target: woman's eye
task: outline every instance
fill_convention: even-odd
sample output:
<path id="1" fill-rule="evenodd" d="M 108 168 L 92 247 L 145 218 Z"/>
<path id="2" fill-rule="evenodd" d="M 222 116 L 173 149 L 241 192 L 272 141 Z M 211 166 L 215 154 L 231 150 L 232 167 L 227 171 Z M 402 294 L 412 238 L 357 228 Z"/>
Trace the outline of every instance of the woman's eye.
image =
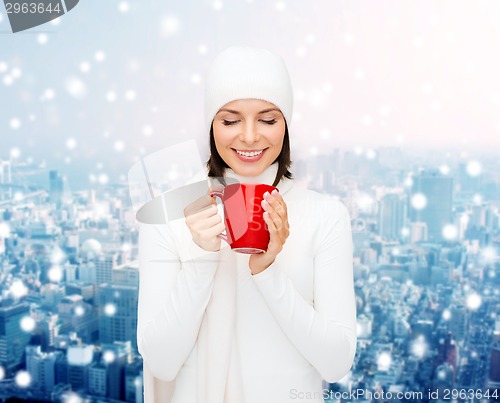
<path id="1" fill-rule="evenodd" d="M 272 125 L 276 123 L 278 121 L 275 119 L 271 119 L 273 120 L 263 120 L 263 122 L 265 122 L 267 124 Z"/>
<path id="2" fill-rule="evenodd" d="M 237 123 L 237 121 L 233 121 L 223 120 L 223 124 L 226 125 L 231 125 Z"/>

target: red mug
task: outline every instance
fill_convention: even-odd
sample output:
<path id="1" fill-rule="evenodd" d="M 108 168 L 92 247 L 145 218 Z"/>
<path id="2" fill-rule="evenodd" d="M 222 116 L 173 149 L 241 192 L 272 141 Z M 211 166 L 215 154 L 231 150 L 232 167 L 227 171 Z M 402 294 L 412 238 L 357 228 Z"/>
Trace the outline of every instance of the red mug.
<path id="1" fill-rule="evenodd" d="M 226 186 L 220 191 L 211 191 L 209 196 L 221 198 L 224 210 L 224 220 L 226 229 L 226 233 L 217 234 L 219 237 L 226 241 L 235 252 L 247 254 L 258 254 L 266 251 L 270 240 L 270 233 L 263 217 L 264 210 L 261 203 L 267 190 L 270 194 L 275 189 L 279 191 L 276 187 L 265 184 L 254 184 L 234 183 Z"/>

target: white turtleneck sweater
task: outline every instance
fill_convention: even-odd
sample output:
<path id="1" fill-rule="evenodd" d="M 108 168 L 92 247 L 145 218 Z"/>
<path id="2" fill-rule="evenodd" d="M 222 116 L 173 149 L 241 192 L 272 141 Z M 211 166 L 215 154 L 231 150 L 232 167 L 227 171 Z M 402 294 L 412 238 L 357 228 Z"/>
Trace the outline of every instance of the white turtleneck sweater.
<path id="1" fill-rule="evenodd" d="M 238 394 L 226 391 L 226 401 L 237 403 L 323 402 L 322 378 L 332 384 L 349 372 L 356 351 L 357 331 L 352 256 L 353 248 L 350 219 L 347 207 L 334 197 L 298 187 L 284 177 L 277 186 L 287 205 L 290 234 L 274 263 L 261 273 L 252 276 L 247 262 L 250 256 L 236 253 L 236 297 L 234 330 L 228 378 L 238 379 Z M 141 224 L 139 239 L 140 280 L 137 343 L 144 361 L 145 402 L 170 401 L 174 403 L 199 402 L 197 394 L 197 347 L 200 325 L 211 296 L 221 252 L 207 252 L 195 245 L 183 220 L 177 220 L 177 225 L 168 224 L 162 225 Z M 246 183 L 273 183 L 278 165 L 273 164 L 257 177 L 241 177 L 228 168 L 225 175 Z M 163 382 L 175 381 L 175 392 L 172 399 L 160 398 Z"/>

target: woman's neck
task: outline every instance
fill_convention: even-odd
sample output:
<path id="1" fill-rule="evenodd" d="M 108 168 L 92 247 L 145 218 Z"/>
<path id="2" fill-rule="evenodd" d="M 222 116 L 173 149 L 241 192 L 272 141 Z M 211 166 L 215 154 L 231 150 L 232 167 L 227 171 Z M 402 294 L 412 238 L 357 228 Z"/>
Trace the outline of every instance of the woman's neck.
<path id="1" fill-rule="evenodd" d="M 226 168 L 224 176 L 238 180 L 241 183 L 259 183 L 271 185 L 274 183 L 278 169 L 278 162 L 272 164 L 268 167 L 260 174 L 256 176 L 243 176 L 236 173 L 230 168 Z"/>
<path id="2" fill-rule="evenodd" d="M 229 168 L 226 168 L 224 176 L 227 178 L 231 178 L 231 183 L 261 183 L 271 185 L 274 183 L 278 169 L 279 165 L 277 162 L 272 164 L 268 167 L 260 174 L 252 177 L 239 175 Z M 294 184 L 293 180 L 291 180 L 283 176 L 280 181 L 276 186 L 279 190 L 281 194 L 286 194 L 289 190 L 293 188 Z"/>

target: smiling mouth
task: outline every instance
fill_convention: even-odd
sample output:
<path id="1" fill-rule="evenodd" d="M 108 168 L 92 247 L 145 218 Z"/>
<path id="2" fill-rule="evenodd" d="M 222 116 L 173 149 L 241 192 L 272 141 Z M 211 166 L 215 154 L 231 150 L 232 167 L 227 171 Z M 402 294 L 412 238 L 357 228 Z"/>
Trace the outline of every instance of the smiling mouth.
<path id="1" fill-rule="evenodd" d="M 260 155 L 264 151 L 268 148 L 266 148 L 258 150 L 241 150 L 235 149 L 233 148 L 234 151 L 240 155 L 247 157 L 252 157 Z"/>

